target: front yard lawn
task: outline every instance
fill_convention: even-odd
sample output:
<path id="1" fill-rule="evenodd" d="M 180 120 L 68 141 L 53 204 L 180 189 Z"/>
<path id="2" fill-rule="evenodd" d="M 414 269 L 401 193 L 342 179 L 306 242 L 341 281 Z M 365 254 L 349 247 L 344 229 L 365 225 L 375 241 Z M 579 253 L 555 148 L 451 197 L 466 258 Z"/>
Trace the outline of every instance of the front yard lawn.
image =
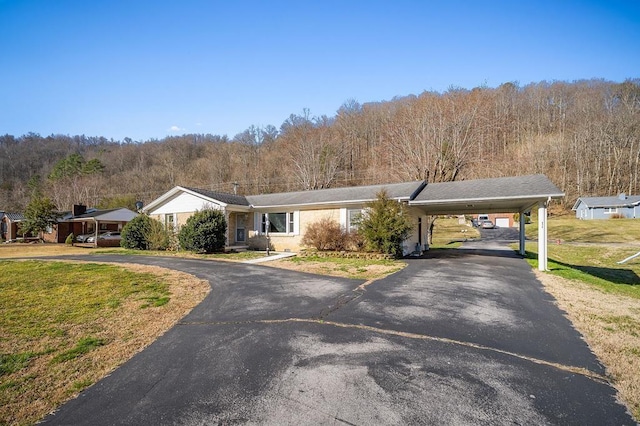
<path id="1" fill-rule="evenodd" d="M 209 289 L 209 284 L 189 275 L 164 269 L 137 265 L 116 266 L 90 263 L 75 264 L 62 262 L 26 261 L 6 261 L 0 261 L 0 424 L 33 424 L 63 402 L 104 376 L 154 340 L 203 299 Z"/>

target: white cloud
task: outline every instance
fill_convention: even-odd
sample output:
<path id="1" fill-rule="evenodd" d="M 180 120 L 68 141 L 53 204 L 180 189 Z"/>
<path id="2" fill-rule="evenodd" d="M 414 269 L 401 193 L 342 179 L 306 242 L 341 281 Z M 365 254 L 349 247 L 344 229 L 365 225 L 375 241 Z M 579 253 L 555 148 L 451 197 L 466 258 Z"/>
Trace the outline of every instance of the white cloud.
<path id="1" fill-rule="evenodd" d="M 180 132 L 186 130 L 178 126 L 174 125 L 168 129 L 168 131 L 173 132 Z"/>

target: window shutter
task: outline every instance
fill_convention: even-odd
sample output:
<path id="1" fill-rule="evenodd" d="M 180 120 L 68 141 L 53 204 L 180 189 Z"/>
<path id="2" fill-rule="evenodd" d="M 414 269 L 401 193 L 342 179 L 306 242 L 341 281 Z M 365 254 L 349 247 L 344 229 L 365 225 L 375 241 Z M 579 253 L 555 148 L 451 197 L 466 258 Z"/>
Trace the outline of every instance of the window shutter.
<path id="1" fill-rule="evenodd" d="M 348 229 L 349 224 L 348 221 L 347 208 L 340 208 L 340 225 L 343 230 L 346 229 Z"/>
<path id="2" fill-rule="evenodd" d="M 254 215 L 254 230 L 258 235 L 261 234 L 261 218 L 262 214 L 257 212 L 255 212 Z"/>
<path id="3" fill-rule="evenodd" d="M 295 211 L 293 212 L 294 216 L 294 235 L 300 235 L 300 211 Z"/>

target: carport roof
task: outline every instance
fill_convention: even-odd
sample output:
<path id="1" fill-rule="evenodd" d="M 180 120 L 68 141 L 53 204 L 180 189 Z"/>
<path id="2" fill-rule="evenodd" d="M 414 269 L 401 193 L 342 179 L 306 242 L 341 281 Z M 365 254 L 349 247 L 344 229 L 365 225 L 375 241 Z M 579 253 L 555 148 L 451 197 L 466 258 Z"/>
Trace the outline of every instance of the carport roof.
<path id="1" fill-rule="evenodd" d="M 408 203 L 412 206 L 419 206 L 428 214 L 497 213 L 506 212 L 519 212 L 527 210 L 540 201 L 545 201 L 551 198 L 561 198 L 565 195 L 546 176 L 540 174 L 534 175 L 485 179 L 428 184 L 415 198 Z"/>
<path id="2" fill-rule="evenodd" d="M 128 222 L 137 216 L 138 214 L 126 208 L 115 208 L 117 209 L 100 210 L 96 210 L 92 212 L 77 216 L 71 219 L 73 221 L 83 221 L 89 219 L 94 219 L 98 221 Z"/>

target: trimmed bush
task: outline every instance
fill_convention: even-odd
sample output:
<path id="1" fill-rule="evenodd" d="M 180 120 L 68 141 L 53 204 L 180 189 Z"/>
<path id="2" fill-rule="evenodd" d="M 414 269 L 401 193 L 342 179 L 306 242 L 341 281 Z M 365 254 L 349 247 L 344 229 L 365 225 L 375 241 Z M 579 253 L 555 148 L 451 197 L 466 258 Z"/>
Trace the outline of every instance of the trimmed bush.
<path id="1" fill-rule="evenodd" d="M 223 250 L 225 245 L 226 238 L 227 224 L 223 213 L 217 210 L 208 209 L 197 212 L 188 219 L 185 224 L 180 230 L 178 237 L 181 247 L 186 250 L 193 251 L 197 253 L 210 253 Z"/>
<path id="2" fill-rule="evenodd" d="M 66 245 L 73 245 L 74 239 L 75 237 L 73 233 L 71 233 L 66 237 L 65 242 Z"/>
<path id="3" fill-rule="evenodd" d="M 171 244 L 171 237 L 173 236 L 173 232 L 169 231 L 165 227 L 160 221 L 151 218 L 149 229 L 147 236 L 148 246 L 150 250 L 166 250 L 170 248 Z"/>
<path id="4" fill-rule="evenodd" d="M 120 244 L 123 248 L 142 250 L 166 250 L 170 243 L 170 232 L 165 229 L 161 222 L 148 216 L 141 214 L 136 217 L 124 226 L 121 235 L 121 240 Z"/>
<path id="5" fill-rule="evenodd" d="M 302 239 L 302 244 L 306 246 L 312 247 L 320 251 L 329 250 L 340 251 L 345 249 L 348 243 L 349 236 L 342 228 L 339 223 L 329 218 L 324 218 L 316 222 L 309 224 Z"/>

